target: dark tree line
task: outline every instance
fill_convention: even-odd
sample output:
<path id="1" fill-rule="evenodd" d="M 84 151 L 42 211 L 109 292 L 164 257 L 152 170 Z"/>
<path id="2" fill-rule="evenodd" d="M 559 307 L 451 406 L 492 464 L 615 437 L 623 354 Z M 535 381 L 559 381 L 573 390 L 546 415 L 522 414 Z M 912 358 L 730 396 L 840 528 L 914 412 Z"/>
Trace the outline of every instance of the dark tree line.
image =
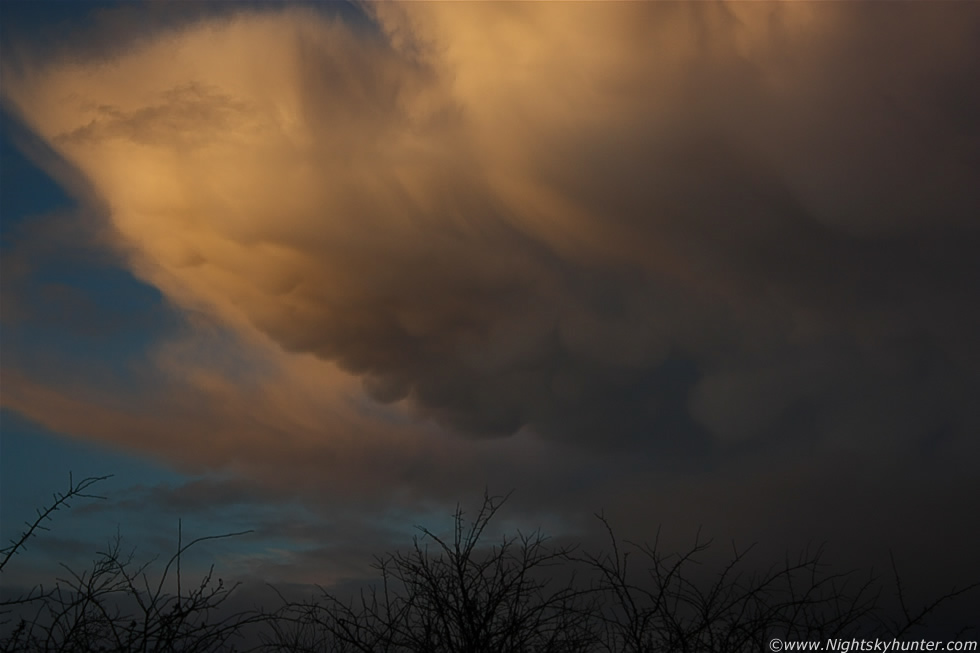
<path id="1" fill-rule="evenodd" d="M 712 543 L 699 537 L 682 553 L 666 553 L 658 543 L 621 542 L 604 516 L 597 516 L 608 534 L 608 550 L 596 552 L 556 544 L 540 532 L 510 534 L 488 542 L 487 528 L 507 498 L 487 495 L 472 519 L 457 508 L 451 533 L 444 536 L 421 526 L 411 548 L 374 557 L 379 581 L 351 598 L 322 588 L 303 602 L 279 596 L 279 604 L 267 609 L 233 610 L 225 603 L 237 587 L 214 577 L 213 568 L 190 586 L 183 581 L 179 562 L 188 549 L 208 541 L 242 534 L 234 533 L 179 542 L 177 550 L 158 573 L 136 561 L 116 536 L 88 569 L 79 573 L 67 567 L 53 587 L 38 586 L 22 596 L 0 600 L 0 648 L 5 651 L 216 651 L 231 650 L 355 652 L 549 653 L 604 652 L 759 652 L 773 638 L 796 641 L 864 637 L 901 638 L 922 625 L 936 608 L 976 588 L 977 584 L 953 590 L 916 610 L 910 609 L 896 568 L 894 589 L 903 613 L 896 619 L 881 607 L 885 585 L 874 576 L 832 572 L 823 562 L 823 548 L 803 551 L 762 572 L 752 570 L 746 559 L 751 550 L 733 547 L 725 563 L 708 575 L 700 568 Z M 87 490 L 105 477 L 71 483 L 0 555 L 0 573 L 54 513 L 79 498 L 98 498 Z"/>

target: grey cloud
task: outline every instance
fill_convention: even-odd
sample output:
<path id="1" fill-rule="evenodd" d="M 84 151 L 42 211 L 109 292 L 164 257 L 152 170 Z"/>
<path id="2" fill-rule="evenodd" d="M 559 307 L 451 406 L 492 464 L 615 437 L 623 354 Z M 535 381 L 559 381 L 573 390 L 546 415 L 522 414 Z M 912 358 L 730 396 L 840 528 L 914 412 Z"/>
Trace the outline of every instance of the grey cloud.
<path id="1" fill-rule="evenodd" d="M 365 390 L 380 403 L 405 402 L 416 415 L 472 435 L 508 435 L 526 429 L 550 439 L 605 445 L 644 442 L 658 451 L 707 452 L 751 441 L 857 432 L 875 447 L 893 425 L 913 442 L 944 429 L 966 438 L 979 419 L 964 390 L 980 383 L 977 234 L 978 130 L 968 117 L 980 111 L 974 87 L 980 18 L 973 5 L 879 7 L 758 5 L 679 7 L 655 4 L 575 8 L 429 7 L 377 8 L 371 35 L 309 13 L 250 14 L 213 26 L 217 40 L 204 41 L 194 25 L 172 36 L 191 52 L 141 92 L 87 90 L 90 108 L 36 119 L 39 132 L 68 124 L 64 152 L 117 208 L 115 219 L 137 270 L 180 304 L 209 303 L 217 314 L 255 326 L 289 351 L 313 353 L 362 378 Z M 118 142 L 131 146 L 135 161 L 170 184 L 161 190 L 107 174 Z M 43 71 L 10 94 L 25 116 L 52 96 Z M 158 64 L 161 47 L 120 54 L 120 83 Z M 275 62 L 227 63 L 246 38 L 262 39 Z M 209 143 L 219 135 L 220 147 L 199 159 L 173 149 L 187 137 Z M 550 21 L 567 20 L 584 51 L 561 51 L 568 34 Z M 541 47 L 507 38 L 533 25 Z M 81 84 L 71 72 L 53 68 L 48 83 Z M 465 41 L 475 25 L 486 27 L 483 46 Z M 478 47 L 501 46 L 491 67 Z"/>

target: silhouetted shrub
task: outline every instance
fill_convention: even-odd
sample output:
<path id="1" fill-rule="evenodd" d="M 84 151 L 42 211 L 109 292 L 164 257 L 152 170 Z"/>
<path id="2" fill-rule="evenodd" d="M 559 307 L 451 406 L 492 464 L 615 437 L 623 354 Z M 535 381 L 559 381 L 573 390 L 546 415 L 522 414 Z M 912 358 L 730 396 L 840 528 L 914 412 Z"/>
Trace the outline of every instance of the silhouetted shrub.
<path id="1" fill-rule="evenodd" d="M 151 575 L 150 563 L 135 564 L 133 552 L 125 552 L 118 534 L 97 557 L 89 570 L 78 572 L 62 564 L 65 573 L 49 591 L 38 585 L 25 595 L 0 602 L 0 626 L 13 626 L 0 640 L 3 651 L 203 651 L 233 650 L 234 641 L 245 625 L 263 621 L 266 617 L 258 612 L 221 613 L 222 606 L 237 585 L 226 586 L 221 578 L 214 580 L 213 565 L 200 581 L 185 589 L 180 568 L 181 556 L 201 542 L 244 534 L 234 533 L 198 538 L 183 545 L 178 522 L 178 548 L 159 574 Z M 0 572 L 38 530 L 46 530 L 44 523 L 56 511 L 78 498 L 103 498 L 86 492 L 88 488 L 107 477 L 89 477 L 77 483 L 69 482 L 69 491 L 55 494 L 53 503 L 39 514 L 19 538 L 1 552 Z M 171 580 L 176 583 L 176 593 L 170 593 L 166 588 Z"/>
<path id="2" fill-rule="evenodd" d="M 345 601 L 324 589 L 318 598 L 305 603 L 286 603 L 276 617 L 274 646 L 303 651 L 337 650 L 342 651 L 455 651 L 459 653 L 537 651 L 590 651 L 597 639 L 590 616 L 596 606 L 593 591 L 576 587 L 573 579 L 559 586 L 548 576 L 552 567 L 568 563 L 570 550 L 550 546 L 549 540 L 539 532 L 506 537 L 486 547 L 480 538 L 502 504 L 504 499 L 487 495 L 474 520 L 467 522 L 461 509 L 455 511 L 453 533 L 446 539 L 421 526 L 410 551 L 385 554 L 376 558 L 374 566 L 381 576 L 381 587 L 372 587 L 355 600 Z"/>
<path id="3" fill-rule="evenodd" d="M 603 515 L 598 517 L 608 536 L 609 550 L 594 553 L 556 544 L 538 531 L 508 535 L 487 543 L 487 528 L 507 498 L 487 495 L 472 520 L 457 506 L 450 534 L 443 535 L 420 526 L 411 549 L 375 556 L 378 582 L 347 599 L 324 587 L 306 601 L 282 600 L 276 611 L 231 611 L 225 603 L 236 586 L 214 580 L 213 568 L 188 589 L 184 587 L 180 566 L 182 554 L 197 544 L 242 533 L 203 537 L 183 545 L 178 524 L 178 549 L 155 577 L 147 564 L 137 565 L 116 536 L 88 570 L 78 573 L 68 568 L 52 589 L 37 586 L 25 595 L 0 602 L 0 647 L 6 651 L 205 651 L 228 650 L 491 653 L 546 652 L 759 652 L 774 638 L 797 641 L 871 637 L 901 638 L 920 625 L 935 608 L 975 588 L 977 584 L 951 591 L 916 611 L 909 610 L 900 576 L 892 563 L 901 616 L 890 619 L 881 606 L 882 584 L 872 576 L 831 572 L 822 561 L 823 550 L 805 551 L 762 572 L 750 570 L 747 550 L 733 549 L 725 564 L 705 574 L 704 557 L 711 544 L 699 536 L 684 553 L 662 553 L 658 538 L 652 544 L 620 541 Z M 0 572 L 52 515 L 75 498 L 99 498 L 86 491 L 102 477 L 71 483 L 2 554 Z"/>

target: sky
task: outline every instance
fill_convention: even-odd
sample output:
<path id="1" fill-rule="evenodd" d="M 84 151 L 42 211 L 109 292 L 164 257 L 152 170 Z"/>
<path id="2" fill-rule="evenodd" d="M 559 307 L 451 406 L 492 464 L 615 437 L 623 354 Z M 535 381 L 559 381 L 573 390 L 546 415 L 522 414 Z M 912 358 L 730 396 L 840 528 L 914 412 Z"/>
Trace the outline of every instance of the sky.
<path id="1" fill-rule="evenodd" d="M 178 520 L 196 536 L 253 529 L 206 551 L 232 577 L 287 583 L 333 583 L 365 575 L 371 554 L 406 545 L 414 524 L 444 525 L 454 505 L 513 490 L 503 524 L 588 539 L 602 510 L 624 536 L 688 543 L 698 527 L 722 541 L 760 542 L 764 556 L 823 540 L 840 565 L 881 565 L 892 550 L 912 585 L 933 591 L 980 577 L 975 548 L 980 538 L 980 189 L 980 5 L 973 3 L 263 3 L 146 2 L 0 3 L 2 135 L 2 330 L 0 334 L 0 535 L 6 541 L 72 476 L 114 474 L 98 487 L 104 501 L 82 502 L 32 542 L 4 583 L 27 582 L 60 560 L 87 560 L 116 531 L 145 552 L 173 550 Z"/>

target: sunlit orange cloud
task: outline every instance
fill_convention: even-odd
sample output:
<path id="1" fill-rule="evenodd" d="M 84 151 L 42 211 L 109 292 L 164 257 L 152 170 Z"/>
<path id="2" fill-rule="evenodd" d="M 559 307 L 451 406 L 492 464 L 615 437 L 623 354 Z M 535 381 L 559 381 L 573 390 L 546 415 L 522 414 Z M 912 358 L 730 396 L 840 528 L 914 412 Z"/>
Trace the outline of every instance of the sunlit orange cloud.
<path id="1" fill-rule="evenodd" d="M 931 139 L 906 139 L 903 123 L 867 127 L 884 102 L 915 105 L 917 85 L 970 53 L 969 27 L 942 15 L 925 21 L 905 6 L 876 46 L 864 37 L 875 16 L 830 4 L 585 3 L 369 4 L 375 26 L 358 29 L 309 9 L 237 13 L 170 28 L 105 54 L 26 58 L 4 70 L 4 100 L 30 128 L 86 180 L 130 269 L 187 314 L 202 314 L 232 332 L 251 379 L 200 362 L 209 338 L 162 346 L 153 361 L 177 398 L 206 397 L 201 423 L 227 435 L 247 421 L 264 425 L 239 441 L 243 458 L 274 457 L 262 440 L 275 431 L 278 454 L 295 460 L 318 438 L 340 456 L 419 455 L 440 451 L 447 433 L 482 436 L 521 433 L 599 443 L 639 437 L 665 440 L 670 450 L 701 450 L 711 442 L 741 442 L 777 427 L 801 399 L 823 403 L 849 420 L 856 404 L 842 375 L 865 388 L 892 377 L 892 361 L 824 351 L 846 336 L 869 348 L 930 290 L 914 284 L 891 304 L 874 305 L 891 274 L 901 279 L 910 244 L 852 242 L 853 234 L 901 238 L 969 224 L 965 169 L 947 165 Z M 909 323 L 953 348 L 966 339 L 955 293 Z M 892 41 L 916 28 L 943 32 L 942 48 L 908 48 L 904 80 L 895 79 Z M 203 435 L 168 455 L 159 436 L 134 436 L 139 445 L 169 456 L 217 460 Z M 4 402 L 37 416 L 43 389 L 24 380 Z M 922 220 L 921 197 L 944 203 L 933 220 Z M 481 445 L 449 439 L 455 455 Z M 936 285 L 953 273 L 939 265 Z"/>
<path id="2" fill-rule="evenodd" d="M 531 468 L 549 468 L 549 475 L 564 476 L 584 465 L 584 458 L 575 455 L 560 463 L 551 460 L 548 450 L 524 438 L 473 443 L 450 436 L 431 425 L 414 423 L 396 410 L 373 403 L 349 377 L 311 356 L 277 353 L 258 344 L 245 348 L 199 334 L 158 346 L 152 357 L 153 371 L 138 376 L 139 388 L 121 387 L 110 382 L 93 385 L 90 378 L 72 378 L 64 373 L 55 379 L 41 379 L 13 370 L 4 370 L 4 406 L 28 416 L 49 429 L 169 462 L 190 474 L 218 470 L 241 475 L 282 496 L 302 495 L 313 503 L 342 504 L 355 492 L 359 502 L 440 497 L 449 487 L 478 493 L 489 480 L 526 475 Z"/>

